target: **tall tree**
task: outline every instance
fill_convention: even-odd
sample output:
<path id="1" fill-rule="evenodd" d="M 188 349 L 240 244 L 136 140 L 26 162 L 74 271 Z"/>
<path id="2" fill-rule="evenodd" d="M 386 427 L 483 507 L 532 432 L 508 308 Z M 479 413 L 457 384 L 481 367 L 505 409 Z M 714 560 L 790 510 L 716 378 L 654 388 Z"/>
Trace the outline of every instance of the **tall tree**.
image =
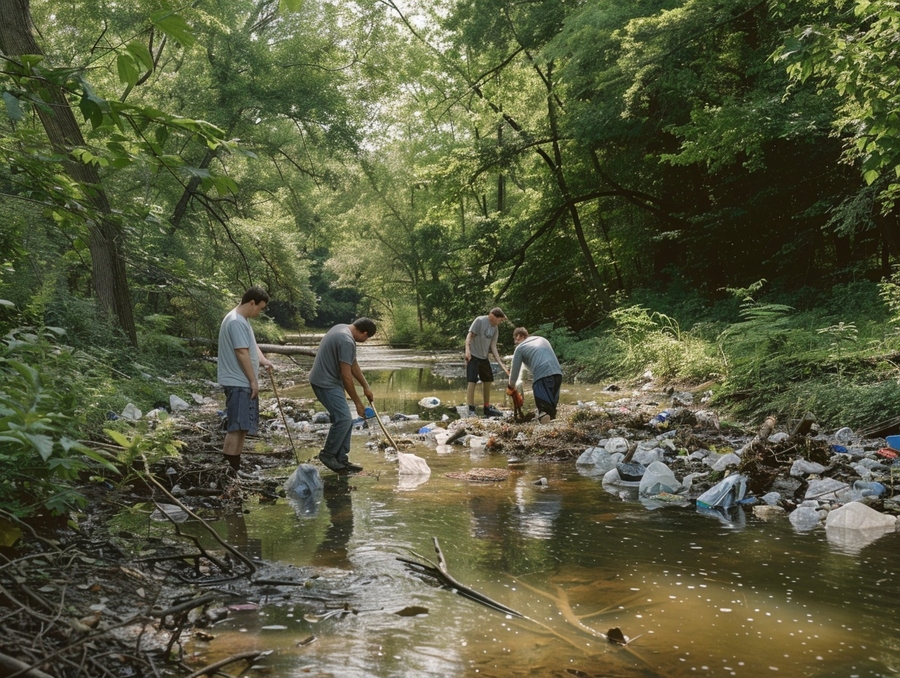
<path id="1" fill-rule="evenodd" d="M 112 217 L 110 204 L 95 166 L 78 159 L 72 152 L 86 146 L 82 132 L 68 101 L 68 92 L 60 84 L 41 77 L 40 70 L 31 68 L 36 62 L 21 58 L 30 55 L 43 55 L 33 33 L 29 0 L 0 0 L 0 51 L 7 60 L 10 68 L 23 78 L 31 78 L 40 83 L 43 105 L 35 107 L 53 150 L 62 158 L 65 169 L 69 176 L 83 188 L 85 200 L 94 208 L 96 217 L 87 219 L 92 266 L 92 283 L 98 299 L 108 314 L 117 320 L 119 325 L 133 345 L 138 342 L 123 254 L 124 235 L 120 226 Z"/>

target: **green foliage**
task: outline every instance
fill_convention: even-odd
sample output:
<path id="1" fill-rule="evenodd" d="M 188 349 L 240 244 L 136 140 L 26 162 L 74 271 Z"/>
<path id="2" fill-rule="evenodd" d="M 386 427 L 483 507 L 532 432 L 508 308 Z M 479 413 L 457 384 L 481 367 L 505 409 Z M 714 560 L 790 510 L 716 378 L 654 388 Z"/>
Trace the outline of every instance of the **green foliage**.
<path id="1" fill-rule="evenodd" d="M 125 421 L 117 428 L 107 428 L 103 431 L 123 450 L 115 456 L 117 464 L 123 471 L 121 482 L 128 483 L 136 474 L 149 472 L 152 465 L 167 458 L 177 457 L 186 443 L 176 438 L 177 429 L 168 415 L 162 412 L 155 422 L 140 421 L 135 427 Z"/>
<path id="2" fill-rule="evenodd" d="M 432 349 L 452 348 L 458 346 L 461 341 L 460 336 L 451 336 L 442 328 L 432 322 L 424 321 L 420 324 L 417 317 L 415 305 L 399 303 L 392 306 L 391 310 L 379 320 L 377 337 L 382 338 L 393 346 L 401 346 Z"/>
<path id="3" fill-rule="evenodd" d="M 0 507 L 21 516 L 42 510 L 61 514 L 84 501 L 72 484 L 79 473 L 95 464 L 115 472 L 114 467 L 105 457 L 78 441 L 78 426 L 72 415 L 76 394 L 70 394 L 60 387 L 61 380 L 76 377 L 78 364 L 71 354 L 56 343 L 59 331 L 52 329 L 34 331 L 30 328 L 19 328 L 7 334 L 0 345 Z"/>
<path id="4" fill-rule="evenodd" d="M 832 88 L 839 98 L 841 115 L 836 124 L 846 141 L 846 156 L 857 164 L 867 186 L 879 184 L 885 212 L 890 211 L 900 192 L 900 122 L 896 113 L 900 100 L 896 86 L 900 71 L 896 55 L 896 37 L 900 28 L 900 15 L 893 0 L 856 0 L 852 5 L 852 12 L 822 12 L 811 25 L 798 26 L 776 56 L 787 65 L 787 71 L 798 83 L 814 78 L 823 89 Z"/>

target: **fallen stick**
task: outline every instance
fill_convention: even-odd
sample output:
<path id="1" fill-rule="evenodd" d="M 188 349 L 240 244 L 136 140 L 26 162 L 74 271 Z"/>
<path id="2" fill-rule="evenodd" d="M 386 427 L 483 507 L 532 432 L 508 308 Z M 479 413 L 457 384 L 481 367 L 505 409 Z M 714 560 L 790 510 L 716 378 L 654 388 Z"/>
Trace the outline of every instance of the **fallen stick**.
<path id="1" fill-rule="evenodd" d="M 494 609 L 519 618 L 525 618 L 525 615 L 494 600 L 489 597 L 474 590 L 458 581 L 449 574 L 437 537 L 433 537 L 436 552 L 439 556 L 437 565 L 426 559 L 422 558 L 428 565 L 402 558 L 397 558 L 402 562 L 415 566 L 439 580 L 459 594 Z"/>
<path id="2" fill-rule="evenodd" d="M 3 671 L 3 675 L 10 675 L 14 673 L 20 675 L 24 678 L 53 678 L 53 676 L 5 654 L 0 654 L 0 667 Z"/>
<path id="3" fill-rule="evenodd" d="M 248 660 L 252 661 L 262 656 L 267 656 L 272 651 L 249 651 L 237 654 L 214 663 L 207 666 L 190 674 L 187 678 L 198 678 L 201 676 L 209 675 L 215 672 L 219 669 L 232 663 L 243 660 Z"/>

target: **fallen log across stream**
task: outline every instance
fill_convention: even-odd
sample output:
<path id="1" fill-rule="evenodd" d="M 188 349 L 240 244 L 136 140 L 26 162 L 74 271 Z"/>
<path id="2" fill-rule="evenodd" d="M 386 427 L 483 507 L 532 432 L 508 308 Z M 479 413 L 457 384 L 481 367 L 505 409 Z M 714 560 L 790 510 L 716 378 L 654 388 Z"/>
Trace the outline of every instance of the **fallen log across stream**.
<path id="1" fill-rule="evenodd" d="M 315 357 L 317 353 L 317 347 L 294 345 L 270 344 L 258 344 L 259 349 L 266 354 L 270 353 L 284 355 L 303 355 Z M 192 346 L 218 346 L 215 340 L 203 337 L 193 337 L 185 340 Z"/>

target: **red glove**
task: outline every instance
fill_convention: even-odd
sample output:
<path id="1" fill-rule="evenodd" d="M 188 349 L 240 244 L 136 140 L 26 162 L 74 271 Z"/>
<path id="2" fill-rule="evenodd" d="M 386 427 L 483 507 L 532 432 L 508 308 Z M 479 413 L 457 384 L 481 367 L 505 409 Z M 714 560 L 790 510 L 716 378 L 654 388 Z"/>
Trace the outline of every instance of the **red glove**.
<path id="1" fill-rule="evenodd" d="M 520 408 L 524 403 L 524 398 L 522 394 L 516 389 L 508 385 L 506 391 L 507 395 L 510 396 L 515 407 Z"/>

